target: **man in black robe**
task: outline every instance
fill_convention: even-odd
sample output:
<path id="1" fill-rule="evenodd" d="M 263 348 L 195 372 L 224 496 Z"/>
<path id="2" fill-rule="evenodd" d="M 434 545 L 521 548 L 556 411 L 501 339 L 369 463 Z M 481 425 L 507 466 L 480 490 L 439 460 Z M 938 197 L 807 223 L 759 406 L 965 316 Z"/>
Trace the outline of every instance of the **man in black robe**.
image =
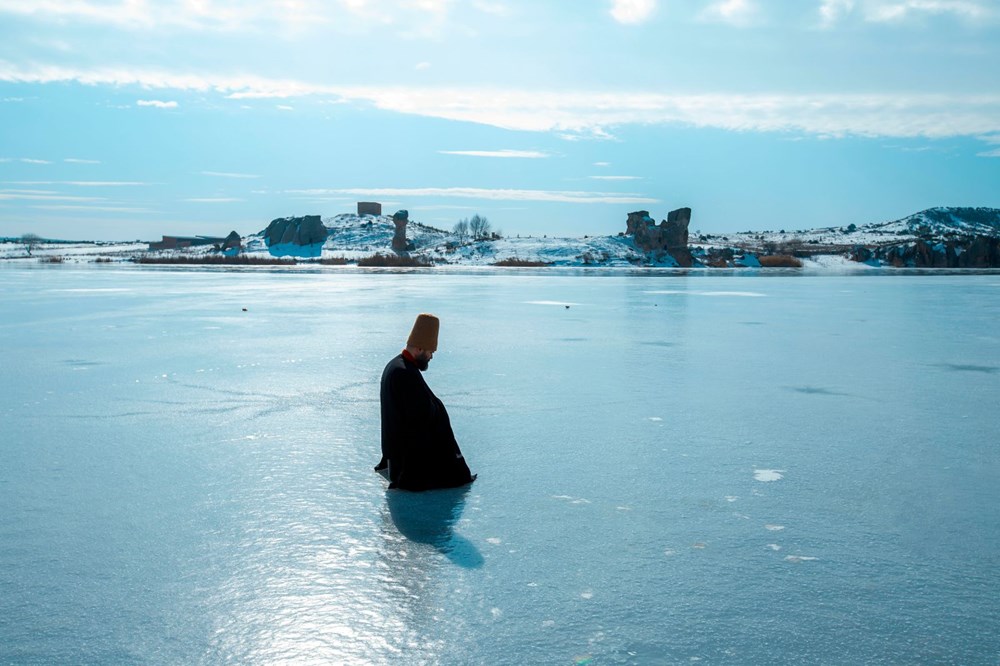
<path id="1" fill-rule="evenodd" d="M 382 458 L 375 470 L 386 473 L 390 483 L 389 487 L 415 491 L 463 486 L 475 480 L 476 476 L 471 474 L 454 436 L 445 406 L 431 391 L 422 376 L 437 349 L 439 319 L 433 315 L 419 314 L 404 350 L 387 364 L 382 375 L 380 392 L 381 414 L 381 440 Z"/>

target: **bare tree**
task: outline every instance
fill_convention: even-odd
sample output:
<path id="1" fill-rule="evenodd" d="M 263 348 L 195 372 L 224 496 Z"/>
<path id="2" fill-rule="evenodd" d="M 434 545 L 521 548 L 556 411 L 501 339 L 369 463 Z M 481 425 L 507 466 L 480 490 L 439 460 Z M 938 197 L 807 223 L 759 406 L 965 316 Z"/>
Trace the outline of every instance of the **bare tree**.
<path id="1" fill-rule="evenodd" d="M 476 214 L 469 220 L 469 230 L 473 238 L 477 240 L 487 238 L 490 236 L 491 226 L 487 218 Z"/>
<path id="2" fill-rule="evenodd" d="M 30 258 L 34 249 L 44 240 L 36 234 L 32 233 L 27 233 L 22 235 L 21 240 L 25 247 L 27 253 Z"/>
<path id="3" fill-rule="evenodd" d="M 469 235 L 469 223 L 468 219 L 462 219 L 454 225 L 453 229 L 453 233 L 458 236 L 460 240 L 465 240 Z"/>

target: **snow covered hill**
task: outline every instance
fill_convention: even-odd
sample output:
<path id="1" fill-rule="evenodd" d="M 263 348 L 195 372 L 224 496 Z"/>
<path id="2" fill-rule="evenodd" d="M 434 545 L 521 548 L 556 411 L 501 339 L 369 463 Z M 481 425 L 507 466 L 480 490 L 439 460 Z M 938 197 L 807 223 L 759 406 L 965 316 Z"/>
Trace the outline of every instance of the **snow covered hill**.
<path id="1" fill-rule="evenodd" d="M 920 240 L 941 241 L 972 238 L 979 236 L 1000 237 L 1000 210 L 988 208 L 932 208 L 895 221 L 814 229 L 706 234 L 691 232 L 689 242 L 696 259 L 722 249 L 731 255 L 730 264 L 754 266 L 756 255 L 782 253 L 810 256 L 844 257 L 856 247 L 876 248 L 916 242 Z M 631 236 L 558 237 L 538 236 L 512 237 L 473 240 L 412 221 L 407 226 L 410 256 L 439 265 L 452 264 L 482 266 L 512 261 L 557 266 L 676 266 L 676 261 L 668 254 L 649 254 L 637 248 Z M 322 257 L 353 261 L 378 253 L 389 254 L 395 227 L 390 216 L 342 214 L 322 220 L 329 234 L 322 248 Z M 263 254 L 269 253 L 261 233 L 245 239 L 245 252 Z"/>
<path id="2" fill-rule="evenodd" d="M 690 229 L 689 246 L 695 265 L 730 266 L 758 266 L 758 255 L 794 254 L 808 266 L 857 265 L 856 260 L 873 265 L 955 266 L 954 257 L 977 255 L 976 265 L 997 266 L 997 244 L 1000 237 L 1000 209 L 984 208 L 941 207 L 925 210 L 898 220 L 859 225 L 847 222 L 843 226 L 795 230 L 750 231 L 722 234 L 704 234 Z M 582 267 L 677 266 L 676 260 L 667 253 L 650 254 L 637 247 L 632 236 L 625 235 L 625 216 L 621 220 L 622 233 L 607 236 L 575 237 L 521 236 L 475 240 L 411 220 L 405 228 L 410 257 L 437 265 L 487 266 L 508 264 Z M 390 216 L 343 214 L 321 219 L 327 234 L 324 242 L 298 248 L 285 245 L 268 247 L 264 231 L 244 237 L 242 253 L 251 259 L 277 256 L 352 262 L 378 254 L 390 255 L 395 226 Z M 217 252 L 211 245 L 156 253 L 135 244 L 88 244 L 42 243 L 28 258 L 27 247 L 20 239 L 0 239 L 0 259 L 93 261 L 97 257 L 110 261 L 125 261 L 141 255 L 177 254 L 192 258 Z M 951 263 L 939 264 L 934 253 Z"/>
<path id="3" fill-rule="evenodd" d="M 627 266 L 639 264 L 671 266 L 675 263 L 668 255 L 661 260 L 648 257 L 634 246 L 630 238 L 619 236 L 572 238 L 533 236 L 474 240 L 412 221 L 406 227 L 407 240 L 411 245 L 410 256 L 440 265 L 455 264 L 481 266 L 512 260 L 558 266 Z M 329 232 L 322 249 L 322 257 L 328 259 L 340 258 L 353 261 L 379 253 L 390 254 L 395 226 L 390 216 L 343 214 L 322 220 Z M 244 252 L 264 256 L 270 252 L 264 241 L 263 232 L 244 239 Z"/>

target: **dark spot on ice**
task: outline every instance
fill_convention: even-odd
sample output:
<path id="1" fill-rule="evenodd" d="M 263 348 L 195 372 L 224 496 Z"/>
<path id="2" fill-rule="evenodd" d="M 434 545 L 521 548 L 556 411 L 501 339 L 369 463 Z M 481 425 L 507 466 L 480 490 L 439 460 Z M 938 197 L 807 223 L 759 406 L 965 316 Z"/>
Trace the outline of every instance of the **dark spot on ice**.
<path id="1" fill-rule="evenodd" d="M 102 362 L 89 361 L 77 359 L 66 359 L 61 362 L 64 364 L 75 367 L 88 367 L 102 365 Z"/>
<path id="2" fill-rule="evenodd" d="M 1000 368 L 993 366 L 986 366 L 970 364 L 959 364 L 945 363 L 939 366 L 957 372 L 977 372 L 987 374 L 992 374 L 1000 372 Z"/>
<path id="3" fill-rule="evenodd" d="M 564 338 L 560 338 L 559 341 L 566 342 L 584 342 L 588 340 L 587 338 L 577 337 L 568 337 Z"/>
<path id="4" fill-rule="evenodd" d="M 848 395 L 844 393 L 820 387 L 804 386 L 797 387 L 785 387 L 789 390 L 805 394 L 814 395 L 843 396 Z"/>
<path id="5" fill-rule="evenodd" d="M 647 341 L 640 344 L 647 346 L 670 347 L 676 346 L 675 343 L 663 341 Z"/>
<path id="6" fill-rule="evenodd" d="M 746 325 L 764 325 L 764 322 L 756 321 L 746 321 L 744 322 L 740 322 L 741 324 Z"/>

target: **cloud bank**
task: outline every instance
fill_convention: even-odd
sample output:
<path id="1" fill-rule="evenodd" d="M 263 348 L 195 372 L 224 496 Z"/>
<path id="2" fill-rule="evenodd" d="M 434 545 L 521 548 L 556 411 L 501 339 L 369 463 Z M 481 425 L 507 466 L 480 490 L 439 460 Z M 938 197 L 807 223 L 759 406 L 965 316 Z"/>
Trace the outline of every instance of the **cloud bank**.
<path id="1" fill-rule="evenodd" d="M 910 137 L 938 138 L 1000 134 L 1000 94 L 854 93 L 669 94 L 643 91 L 544 91 L 520 89 L 395 86 L 339 86 L 251 76 L 202 75 L 127 68 L 82 69 L 48 66 L 21 67 L 0 61 L 0 81 L 20 83 L 55 83 L 74 82 L 85 85 L 130 86 L 187 92 L 214 92 L 232 99 L 253 98 L 324 98 L 401 113 L 488 125 L 517 131 L 552 132 L 600 137 L 606 135 L 607 129 L 630 124 L 670 124 L 735 131 L 790 132 L 821 136 Z M 176 108 L 177 103 L 142 99 L 147 105 Z"/>

